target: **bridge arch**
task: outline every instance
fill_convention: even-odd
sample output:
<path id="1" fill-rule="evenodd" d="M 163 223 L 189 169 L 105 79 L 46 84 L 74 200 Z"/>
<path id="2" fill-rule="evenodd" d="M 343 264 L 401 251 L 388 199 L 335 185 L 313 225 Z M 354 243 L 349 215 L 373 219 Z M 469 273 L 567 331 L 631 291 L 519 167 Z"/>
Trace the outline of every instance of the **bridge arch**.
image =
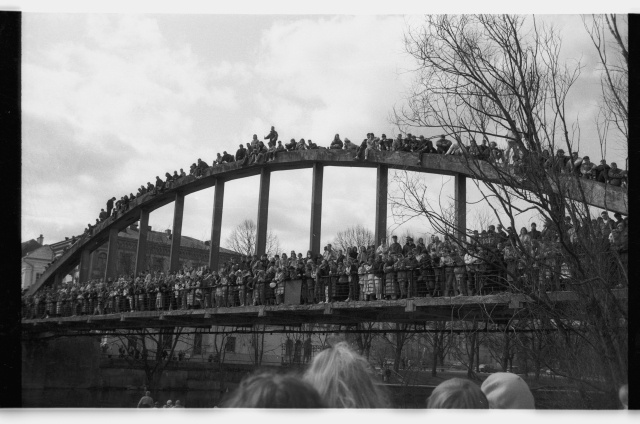
<path id="1" fill-rule="evenodd" d="M 110 217 L 96 225 L 91 233 L 82 237 L 48 268 L 38 281 L 30 287 L 28 293 L 32 294 L 42 286 L 60 279 L 79 265 L 81 281 L 85 281 L 88 275 L 90 254 L 104 243 L 108 242 L 105 278 L 115 277 L 117 235 L 119 231 L 140 220 L 140 234 L 137 247 L 135 271 L 139 273 L 146 251 L 149 213 L 170 203 L 174 203 L 173 235 L 170 253 L 170 270 L 175 271 L 179 265 L 179 252 L 185 195 L 215 186 L 209 264 L 212 269 L 217 269 L 218 265 L 225 182 L 246 177 L 260 175 L 260 183 L 256 245 L 258 254 L 264 253 L 266 245 L 270 180 L 271 173 L 276 171 L 309 168 L 313 169 L 309 248 L 316 255 L 320 250 L 323 172 L 325 166 L 364 167 L 377 168 L 375 234 L 376 243 L 386 236 L 388 169 L 397 169 L 453 176 L 455 180 L 456 228 L 462 232 L 466 231 L 466 177 L 499 181 L 497 173 L 489 164 L 474 164 L 478 169 L 471 169 L 469 162 L 459 156 L 426 154 L 418 164 L 414 152 L 378 151 L 370 152 L 368 161 L 354 161 L 353 152 L 344 150 L 319 149 L 279 153 L 273 162 L 242 167 L 239 162 L 225 163 L 205 170 L 202 177 L 187 176 L 172 184 L 171 188 L 156 195 L 148 193 L 134 199 L 129 204 L 129 209 L 116 218 Z M 593 206 L 628 215 L 628 202 L 626 190 L 589 180 L 580 180 L 581 192 L 588 193 L 587 203 Z M 576 185 L 575 180 L 568 177 L 566 183 Z M 579 190 L 567 190 L 570 194 Z"/>

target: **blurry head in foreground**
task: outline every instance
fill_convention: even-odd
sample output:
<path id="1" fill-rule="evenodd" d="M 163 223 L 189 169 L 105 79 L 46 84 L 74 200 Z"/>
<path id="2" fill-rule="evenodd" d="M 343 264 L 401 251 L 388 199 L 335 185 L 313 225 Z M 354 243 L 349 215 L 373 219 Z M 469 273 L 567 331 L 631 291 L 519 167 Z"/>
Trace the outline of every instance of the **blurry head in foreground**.
<path id="1" fill-rule="evenodd" d="M 621 403 L 623 407 L 623 409 L 628 409 L 628 384 L 624 384 L 626 385 L 621 386 L 619 390 L 619 398 Z"/>
<path id="2" fill-rule="evenodd" d="M 223 405 L 230 408 L 321 408 L 325 407 L 317 391 L 307 383 L 294 376 L 269 373 L 262 373 L 245 378 L 230 398 Z"/>
<path id="3" fill-rule="evenodd" d="M 452 378 L 441 383 L 435 388 L 427 401 L 427 409 L 489 409 L 489 404 L 487 399 L 479 387 L 474 383 L 468 380 L 459 378 Z"/>
<path id="4" fill-rule="evenodd" d="M 481 386 L 482 391 L 488 399 L 490 409 L 535 409 L 534 397 L 525 381 L 517 375 L 512 373 L 499 372 L 493 374 L 486 379 Z"/>
<path id="5" fill-rule="evenodd" d="M 329 408 L 386 408 L 390 406 L 389 399 L 384 389 L 376 383 L 370 366 L 366 359 L 351 349 L 346 342 L 340 342 L 334 346 L 319 353 L 314 359 L 303 378 L 318 390 L 321 397 Z"/>

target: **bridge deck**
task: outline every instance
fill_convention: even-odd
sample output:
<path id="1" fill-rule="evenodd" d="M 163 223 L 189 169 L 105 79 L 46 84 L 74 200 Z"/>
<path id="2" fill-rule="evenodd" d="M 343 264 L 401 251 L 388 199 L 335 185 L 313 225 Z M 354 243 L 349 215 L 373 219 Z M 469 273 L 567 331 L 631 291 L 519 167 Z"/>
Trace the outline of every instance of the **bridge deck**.
<path id="1" fill-rule="evenodd" d="M 144 311 L 98 315 L 84 315 L 68 317 L 54 317 L 42 319 L 22 319 L 22 332 L 34 335 L 40 333 L 71 333 L 76 331 L 182 327 L 201 328 L 215 326 L 251 327 L 255 324 L 279 326 L 293 326 L 305 323 L 342 325 L 352 325 L 363 322 L 423 323 L 427 321 L 484 320 L 489 319 L 493 322 L 507 322 L 517 311 L 524 318 L 527 314 L 523 309 L 533 300 L 524 294 L 504 293 L 480 296 L 438 297 L 417 298 L 397 300 L 338 302 L 310 305 L 291 305 L 257 306 L 161 311 Z M 558 307 L 568 304 L 576 299 L 576 292 L 547 292 L 550 301 Z M 618 299 L 627 299 L 627 289 L 617 289 L 612 291 Z"/>

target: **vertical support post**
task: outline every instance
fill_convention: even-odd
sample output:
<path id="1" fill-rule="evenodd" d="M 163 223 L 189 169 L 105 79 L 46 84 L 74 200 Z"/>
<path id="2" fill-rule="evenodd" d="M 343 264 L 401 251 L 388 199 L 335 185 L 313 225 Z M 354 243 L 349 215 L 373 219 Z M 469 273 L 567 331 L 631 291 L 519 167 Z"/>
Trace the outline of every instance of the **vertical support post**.
<path id="1" fill-rule="evenodd" d="M 105 269 L 104 280 L 106 282 L 108 278 L 115 279 L 116 275 L 117 265 L 117 244 L 118 234 L 119 230 L 115 227 L 111 227 L 109 231 L 108 243 L 107 250 L 107 261 Z"/>
<path id="2" fill-rule="evenodd" d="M 268 214 L 270 179 L 270 171 L 263 168 L 261 172 L 260 184 L 259 201 L 257 224 L 256 247 L 256 253 L 259 257 L 266 253 L 267 236 Z"/>
<path id="3" fill-rule="evenodd" d="M 217 179 L 215 186 L 212 223 L 210 247 L 209 262 L 209 269 L 217 271 L 219 266 L 219 254 L 220 248 L 221 228 L 223 208 L 224 198 L 224 188 L 225 184 L 223 180 Z"/>
<path id="4" fill-rule="evenodd" d="M 386 240 L 387 234 L 386 235 L 387 225 L 387 209 L 388 187 L 388 165 L 378 165 L 377 170 L 376 193 L 376 205 L 375 228 L 375 241 L 376 245 L 380 244 L 382 240 Z"/>
<path id="5" fill-rule="evenodd" d="M 86 248 L 82 250 L 81 254 L 79 270 L 79 278 L 78 276 L 79 281 L 84 283 L 89 280 L 89 274 L 91 263 L 91 254 L 90 249 Z"/>
<path id="6" fill-rule="evenodd" d="M 455 238 L 460 241 L 465 241 L 467 229 L 466 224 L 466 176 L 460 174 L 456 174 L 454 179 L 455 181 L 455 192 L 454 196 L 455 208 Z"/>
<path id="7" fill-rule="evenodd" d="M 310 236 L 310 243 L 309 248 L 314 256 L 320 254 L 321 232 L 322 204 L 323 180 L 323 165 L 316 162 L 313 166 L 312 188 L 311 209 Z"/>
<path id="8" fill-rule="evenodd" d="M 177 192 L 175 199 L 171 244 L 170 253 L 170 272 L 174 272 L 178 270 L 180 266 L 179 255 L 181 240 L 181 232 L 183 219 L 184 205 L 184 193 Z"/>
<path id="9" fill-rule="evenodd" d="M 137 247 L 136 254 L 135 271 L 135 275 L 138 276 L 141 272 L 145 270 L 147 266 L 146 261 L 147 248 L 148 240 L 148 232 L 149 212 L 145 210 L 141 209 L 140 213 L 139 226 L 139 234 Z"/>

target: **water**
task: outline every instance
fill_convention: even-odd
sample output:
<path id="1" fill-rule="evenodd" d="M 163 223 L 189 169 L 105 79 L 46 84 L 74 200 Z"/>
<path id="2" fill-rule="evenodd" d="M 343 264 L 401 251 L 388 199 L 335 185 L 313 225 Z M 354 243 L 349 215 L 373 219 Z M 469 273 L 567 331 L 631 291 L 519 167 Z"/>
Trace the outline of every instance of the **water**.
<path id="1" fill-rule="evenodd" d="M 135 408 L 143 395 L 142 391 L 134 390 L 100 389 L 22 389 L 22 406 L 28 408 Z M 182 405 L 188 408 L 211 408 L 218 406 L 224 394 L 212 391 L 160 390 L 152 393 L 152 398 L 162 406 L 169 400 L 175 401 L 180 400 Z"/>

